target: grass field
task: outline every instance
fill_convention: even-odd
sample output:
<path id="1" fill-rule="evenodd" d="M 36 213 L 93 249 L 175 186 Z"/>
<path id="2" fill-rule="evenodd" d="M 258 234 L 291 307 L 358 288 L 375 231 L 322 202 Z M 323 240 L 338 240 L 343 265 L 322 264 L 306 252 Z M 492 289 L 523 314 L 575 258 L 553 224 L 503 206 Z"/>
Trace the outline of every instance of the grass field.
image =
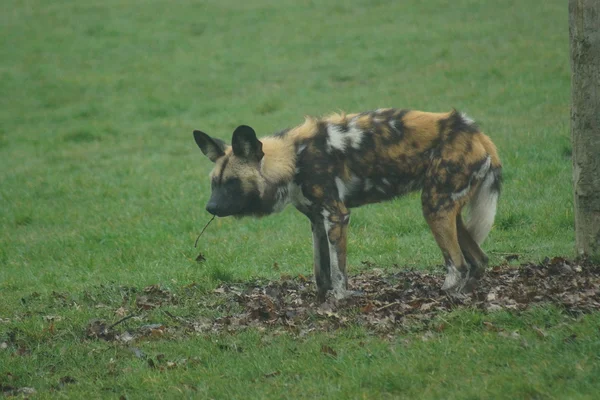
<path id="1" fill-rule="evenodd" d="M 519 254 L 519 261 L 538 261 L 547 256 L 574 256 L 569 127 L 569 76 L 567 8 L 563 1 L 387 1 L 187 1 L 4 1 L 0 7 L 0 387 L 5 395 L 34 388 L 36 398 L 126 397 L 257 398 L 593 398 L 600 389 L 600 313 L 575 317 L 551 306 L 518 313 L 461 310 L 445 316 L 447 329 L 424 342 L 418 329 L 383 338 L 358 326 L 298 337 L 254 330 L 233 334 L 188 334 L 136 340 L 135 344 L 89 339 L 84 333 L 89 320 L 99 318 L 112 322 L 137 311 L 135 302 L 123 293 L 158 284 L 176 294 L 180 300 L 168 312 L 188 318 L 217 314 L 201 301 L 221 283 L 311 274 L 312 252 L 308 220 L 291 208 L 276 216 L 258 220 L 216 219 L 194 249 L 194 240 L 210 216 L 203 209 L 209 194 L 209 163 L 198 150 L 191 135 L 194 128 L 228 140 L 235 126 L 246 123 L 265 135 L 302 122 L 302 116 L 390 107 L 443 111 L 455 107 L 476 119 L 497 145 L 504 164 L 505 185 L 495 226 L 484 247 L 496 265 L 508 254 Z M 355 274 L 374 264 L 383 269 L 411 267 L 439 272 L 442 258 L 424 221 L 417 194 L 396 201 L 354 210 L 349 240 L 349 270 Z M 121 325 L 170 324 L 162 310 L 154 309 Z M 488 332 L 484 321 L 521 334 L 528 344 Z M 336 350 L 336 358 L 322 352 L 324 343 Z M 537 336 L 532 326 L 543 326 L 547 334 Z M 194 261 L 200 251 L 207 261 Z"/>

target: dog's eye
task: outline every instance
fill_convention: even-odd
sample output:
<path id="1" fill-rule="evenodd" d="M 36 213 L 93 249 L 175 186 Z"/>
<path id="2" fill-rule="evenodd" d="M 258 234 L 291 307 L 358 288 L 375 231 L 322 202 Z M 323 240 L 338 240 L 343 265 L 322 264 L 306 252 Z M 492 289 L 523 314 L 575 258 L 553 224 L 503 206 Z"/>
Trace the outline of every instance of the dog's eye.
<path id="1" fill-rule="evenodd" d="M 240 182 L 241 182 L 239 178 L 230 178 L 223 183 L 223 186 L 230 187 L 234 187 L 240 184 Z"/>

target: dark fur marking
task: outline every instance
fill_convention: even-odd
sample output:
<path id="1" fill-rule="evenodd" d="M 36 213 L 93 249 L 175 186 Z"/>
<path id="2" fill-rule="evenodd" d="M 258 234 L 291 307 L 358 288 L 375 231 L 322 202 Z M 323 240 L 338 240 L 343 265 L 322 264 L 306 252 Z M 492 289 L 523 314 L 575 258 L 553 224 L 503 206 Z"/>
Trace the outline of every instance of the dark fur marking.
<path id="1" fill-rule="evenodd" d="M 221 170 L 217 179 L 217 184 L 221 184 L 223 179 L 223 176 L 225 172 L 227 165 L 229 161 L 229 158 L 225 158 L 223 162 Z"/>
<path id="2" fill-rule="evenodd" d="M 492 184 L 491 189 L 499 194 L 501 193 L 502 186 L 503 182 L 502 169 L 498 167 L 496 168 L 492 168 L 492 172 L 494 175 L 494 179 Z"/>
<path id="3" fill-rule="evenodd" d="M 454 109 L 451 113 L 448 118 L 439 121 L 439 129 L 442 135 L 446 134 L 446 140 L 449 142 L 453 142 L 457 135 L 462 133 L 466 133 L 475 134 L 480 132 L 478 127 L 476 123 L 472 122 L 468 123 L 458 111 Z"/>
<path id="4" fill-rule="evenodd" d="M 281 130 L 273 135 L 275 137 L 285 137 L 290 130 L 291 130 L 290 128 L 286 128 L 286 129 Z"/>

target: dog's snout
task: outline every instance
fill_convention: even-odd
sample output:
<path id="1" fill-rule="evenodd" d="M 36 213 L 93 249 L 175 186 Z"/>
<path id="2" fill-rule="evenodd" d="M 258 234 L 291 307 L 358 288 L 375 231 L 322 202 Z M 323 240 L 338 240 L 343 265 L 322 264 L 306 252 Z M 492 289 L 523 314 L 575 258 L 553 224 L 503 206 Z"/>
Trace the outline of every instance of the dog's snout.
<path id="1" fill-rule="evenodd" d="M 218 207 L 216 202 L 210 202 L 206 205 L 206 209 L 209 213 L 213 215 L 218 216 Z"/>

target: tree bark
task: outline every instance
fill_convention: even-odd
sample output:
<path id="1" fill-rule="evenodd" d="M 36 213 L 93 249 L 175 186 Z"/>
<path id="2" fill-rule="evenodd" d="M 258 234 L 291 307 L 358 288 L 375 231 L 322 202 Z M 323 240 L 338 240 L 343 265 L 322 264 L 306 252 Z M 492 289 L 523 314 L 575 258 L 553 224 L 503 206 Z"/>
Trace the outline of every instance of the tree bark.
<path id="1" fill-rule="evenodd" d="M 569 24 L 571 71 L 571 135 L 573 155 L 574 206 L 577 255 L 600 258 L 600 0 L 569 0 Z"/>

